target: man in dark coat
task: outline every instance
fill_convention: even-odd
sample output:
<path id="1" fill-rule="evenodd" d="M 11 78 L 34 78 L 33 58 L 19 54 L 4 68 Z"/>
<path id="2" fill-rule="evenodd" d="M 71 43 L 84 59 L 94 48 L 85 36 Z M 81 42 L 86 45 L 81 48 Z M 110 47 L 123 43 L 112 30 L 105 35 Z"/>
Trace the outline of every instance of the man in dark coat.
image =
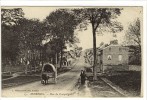
<path id="1" fill-rule="evenodd" d="M 84 85 L 85 84 L 86 76 L 85 71 L 81 70 L 81 75 L 80 73 L 81 79 L 81 84 Z"/>

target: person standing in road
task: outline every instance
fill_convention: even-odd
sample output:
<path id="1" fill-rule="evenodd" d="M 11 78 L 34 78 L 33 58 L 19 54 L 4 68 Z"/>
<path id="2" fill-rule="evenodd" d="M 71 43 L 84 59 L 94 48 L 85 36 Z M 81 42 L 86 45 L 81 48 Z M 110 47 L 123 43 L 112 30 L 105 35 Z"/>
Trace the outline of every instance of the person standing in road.
<path id="1" fill-rule="evenodd" d="M 85 84 L 86 76 L 85 71 L 81 70 L 81 75 L 80 73 L 81 79 L 81 84 L 84 85 Z"/>

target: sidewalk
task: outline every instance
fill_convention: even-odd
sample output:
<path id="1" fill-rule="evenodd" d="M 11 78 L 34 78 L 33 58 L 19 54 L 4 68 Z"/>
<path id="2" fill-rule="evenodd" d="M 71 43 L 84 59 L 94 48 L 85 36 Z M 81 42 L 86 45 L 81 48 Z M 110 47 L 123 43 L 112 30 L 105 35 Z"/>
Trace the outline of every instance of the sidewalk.
<path id="1" fill-rule="evenodd" d="M 78 81 L 75 87 L 76 87 L 78 93 L 77 93 L 79 97 L 124 97 L 124 95 L 120 93 L 121 92 L 115 90 L 113 86 L 113 89 L 112 86 L 109 85 L 108 82 L 104 82 L 104 81 L 100 79 L 102 78 L 97 78 L 99 79 L 96 81 L 89 81 L 87 80 L 85 84 L 86 85 L 82 85 L 81 86 L 80 81 Z"/>
<path id="2" fill-rule="evenodd" d="M 85 83 L 85 85 L 81 85 L 79 81 L 76 85 L 77 91 L 77 96 L 82 97 L 92 97 L 91 91 L 88 84 L 89 84 L 87 80 Z"/>

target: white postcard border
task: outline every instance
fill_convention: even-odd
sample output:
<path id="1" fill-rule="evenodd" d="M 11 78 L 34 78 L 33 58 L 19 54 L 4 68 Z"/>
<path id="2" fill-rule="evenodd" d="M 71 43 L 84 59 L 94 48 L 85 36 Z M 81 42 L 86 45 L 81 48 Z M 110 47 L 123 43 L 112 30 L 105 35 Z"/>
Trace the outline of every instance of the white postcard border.
<path id="1" fill-rule="evenodd" d="M 49 99 L 60 100 L 58 99 L 63 100 L 69 99 L 72 100 L 87 100 L 91 99 L 96 100 L 96 99 L 103 100 L 108 100 L 106 99 L 113 100 L 122 100 L 126 99 L 131 100 L 129 99 L 138 100 L 145 100 L 147 99 L 146 92 L 147 88 L 146 85 L 147 73 L 146 75 L 147 70 L 146 65 L 147 65 L 146 60 L 147 62 L 147 53 L 146 55 L 147 49 L 147 34 L 146 36 L 147 30 L 147 25 L 146 27 L 147 19 L 146 21 L 147 15 L 147 1 L 116 1 L 117 0 L 105 1 L 75 1 L 71 0 L 73 1 L 44 1 L 46 0 L 40 1 L 42 0 L 33 2 L 35 1 L 34 0 L 30 1 L 13 0 L 13 1 L 8 0 L 5 0 L 1 1 L 1 6 L 143 6 L 143 66 L 144 68 L 143 73 L 143 77 L 144 83 L 143 81 L 144 87 L 143 87 L 144 89 L 143 98 L 1 98 L 1 100 L 32 100 L 38 100 L 42 99 L 47 100 Z M 1 33 L 0 36 L 1 38 Z M 0 50 L 1 52 L 1 47 Z M 1 41 L 0 43 L 1 45 Z M 1 57 L 1 53 L 0 55 Z M 0 69 L 1 71 L 1 67 Z"/>

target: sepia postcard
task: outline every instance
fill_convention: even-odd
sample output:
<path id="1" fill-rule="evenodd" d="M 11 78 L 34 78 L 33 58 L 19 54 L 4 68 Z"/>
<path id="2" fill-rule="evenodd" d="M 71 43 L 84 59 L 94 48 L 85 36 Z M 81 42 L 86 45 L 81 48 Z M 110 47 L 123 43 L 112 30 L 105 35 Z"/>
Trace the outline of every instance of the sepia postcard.
<path id="1" fill-rule="evenodd" d="M 82 98 L 88 97 L 91 98 L 122 97 L 143 97 L 144 85 L 142 76 L 143 62 L 142 58 L 143 54 L 142 52 L 143 48 L 143 6 L 94 6 L 80 7 L 76 6 L 68 7 L 57 6 L 53 7 L 21 6 L 1 6 L 1 48 L 2 52 L 1 69 L 1 75 L 2 79 L 1 84 L 1 93 L 2 97 L 45 97 Z"/>

